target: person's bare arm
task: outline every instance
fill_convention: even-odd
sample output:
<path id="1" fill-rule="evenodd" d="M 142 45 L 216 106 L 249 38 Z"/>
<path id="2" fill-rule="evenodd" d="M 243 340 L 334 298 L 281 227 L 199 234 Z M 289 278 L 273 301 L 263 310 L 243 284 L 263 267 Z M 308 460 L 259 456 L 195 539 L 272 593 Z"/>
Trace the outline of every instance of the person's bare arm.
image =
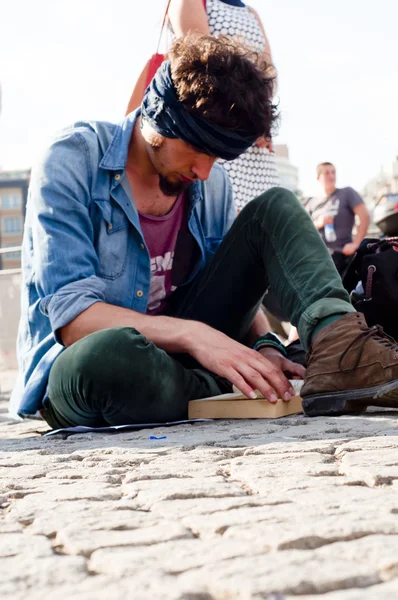
<path id="1" fill-rule="evenodd" d="M 158 346 L 168 352 L 172 353 L 185 352 L 187 344 L 187 321 L 163 316 L 151 316 L 121 307 L 101 302 L 97 302 L 81 313 L 69 323 L 60 329 L 59 333 L 64 345 L 68 347 L 83 337 L 100 330 L 116 327 L 133 327 Z"/>
<path id="2" fill-rule="evenodd" d="M 259 15 L 256 10 L 251 7 L 248 7 L 253 14 L 258 22 L 260 28 L 262 32 L 264 40 L 264 49 L 262 57 L 267 66 L 266 72 L 266 76 L 274 78 L 273 85 L 273 95 L 275 96 L 277 89 L 277 73 L 275 68 L 273 64 L 271 50 L 270 45 L 261 20 Z M 269 152 L 273 152 L 272 139 L 268 139 L 263 136 L 256 141 L 255 146 L 262 148 L 268 148 Z"/>
<path id="3" fill-rule="evenodd" d="M 357 227 L 357 232 L 355 236 L 354 242 L 358 247 L 362 241 L 365 237 L 370 223 L 370 216 L 365 204 L 360 204 L 353 208 L 355 214 L 359 219 L 359 223 Z"/>
<path id="4" fill-rule="evenodd" d="M 267 35 L 266 36 L 265 30 L 260 17 L 256 10 L 251 7 L 249 7 L 254 16 L 256 17 L 264 38 L 264 45 L 263 58 L 268 66 L 268 68 L 266 72 L 269 77 L 274 77 L 274 94 L 276 94 L 277 88 L 277 75 L 276 70 L 273 64 L 272 55 L 270 46 Z"/>
<path id="5" fill-rule="evenodd" d="M 370 216 L 365 204 L 362 203 L 357 205 L 353 208 L 354 213 L 359 217 L 359 223 L 357 227 L 357 231 L 353 242 L 345 245 L 342 250 L 343 254 L 349 256 L 354 254 L 365 237 L 366 236 L 370 221 Z"/>
<path id="6" fill-rule="evenodd" d="M 260 309 L 257 314 L 254 320 L 251 328 L 244 341 L 249 347 L 253 346 L 256 341 L 262 336 L 272 331 L 268 319 L 262 310 Z"/>
<path id="7" fill-rule="evenodd" d="M 203 367 L 216 374 L 229 380 L 248 397 L 255 397 L 254 390 L 258 389 L 270 402 L 276 402 L 278 396 L 288 401 L 295 392 L 282 371 L 283 367 L 250 348 L 233 340 L 224 334 L 200 322 L 161 316 L 150 316 L 127 309 L 103 303 L 97 302 L 81 313 L 67 325 L 61 328 L 59 332 L 62 342 L 68 346 L 89 334 L 100 330 L 122 326 L 135 328 L 149 340 L 169 353 L 187 353 L 194 357 Z"/>
<path id="8" fill-rule="evenodd" d="M 207 16 L 204 6 L 203 0 L 171 0 L 168 15 L 169 21 L 176 37 L 180 37 L 187 34 L 190 31 L 196 31 L 202 34 L 208 35 L 210 33 Z"/>

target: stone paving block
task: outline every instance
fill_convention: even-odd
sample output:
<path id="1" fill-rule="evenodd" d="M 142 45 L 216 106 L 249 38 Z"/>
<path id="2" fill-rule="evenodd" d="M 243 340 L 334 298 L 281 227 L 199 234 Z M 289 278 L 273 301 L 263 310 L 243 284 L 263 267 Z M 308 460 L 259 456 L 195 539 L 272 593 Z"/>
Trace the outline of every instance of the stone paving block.
<path id="1" fill-rule="evenodd" d="M 338 557 L 345 560 L 360 564 L 368 564 L 379 571 L 382 580 L 389 580 L 398 577 L 398 531 L 397 534 L 387 535 L 369 535 L 361 538 L 348 541 L 348 543 L 340 542 L 325 546 L 317 550 L 316 554 L 321 557 Z"/>
<path id="2" fill-rule="evenodd" d="M 272 458 L 274 454 L 286 456 L 309 453 L 317 453 L 330 456 L 334 454 L 337 447 L 352 438 L 338 438 L 336 432 L 336 428 L 333 428 L 334 438 L 330 439 L 312 439 L 310 434 L 301 439 L 294 436 L 281 440 L 276 444 L 271 440 L 266 444 L 257 444 L 246 447 L 242 456 L 263 456 Z"/>
<path id="3" fill-rule="evenodd" d="M 49 540 L 43 536 L 28 536 L 23 533 L 2 533 L 0 543 L 0 558 L 3 559 L 11 557 L 18 557 L 25 552 L 31 553 L 38 560 L 44 557 L 52 556 L 53 552 Z"/>
<path id="4" fill-rule="evenodd" d="M 204 539 L 210 539 L 223 534 L 231 527 L 241 527 L 252 535 L 248 539 L 253 539 L 256 535 L 257 528 L 265 528 L 264 522 L 268 523 L 271 528 L 276 527 L 279 522 L 288 521 L 291 516 L 291 512 L 286 513 L 285 511 L 289 511 L 289 506 L 283 504 L 276 506 L 269 506 L 247 507 L 238 508 L 211 514 L 181 516 L 181 521 L 185 526 L 190 528 L 194 533 Z"/>
<path id="5" fill-rule="evenodd" d="M 125 578 L 117 580 L 104 576 L 99 575 L 93 576 L 89 575 L 86 579 L 78 584 L 70 582 L 55 589 L 45 588 L 40 591 L 30 590 L 29 595 L 23 594 L 13 596 L 13 600 L 66 600 L 147 600 L 154 597 L 158 600 L 183 600 L 180 591 L 175 589 L 176 581 L 175 577 L 157 573 L 156 578 L 151 571 L 142 572 L 142 578 Z M 193 595 L 192 600 L 199 600 L 198 596 Z M 186 595 L 185 600 L 190 599 Z"/>
<path id="6" fill-rule="evenodd" d="M 2 495 L 7 494 L 9 498 L 14 498 L 21 499 L 28 495 L 45 494 L 48 501 L 52 500 L 57 501 L 69 501 L 82 499 L 93 500 L 117 500 L 121 498 L 122 492 L 119 487 L 105 482 L 85 480 L 66 480 L 54 481 L 45 477 L 40 479 L 32 479 L 27 478 L 20 481 L 14 481 L 13 479 L 5 480 L 1 483 Z"/>
<path id="7" fill-rule="evenodd" d="M 183 573 L 179 577 L 179 585 L 202 589 L 205 581 L 205 590 L 217 598 L 228 597 L 234 598 L 237 590 L 244 590 L 248 598 L 264 598 L 268 594 L 293 594 L 297 596 L 308 594 L 323 594 L 330 591 L 358 587 L 365 587 L 379 583 L 381 579 L 376 569 L 370 569 L 369 565 L 357 564 L 334 557 L 332 562 L 330 558 L 318 557 L 315 552 L 292 551 L 268 553 L 265 557 L 248 557 L 231 559 L 227 561 L 221 561 L 193 570 Z"/>
<path id="8" fill-rule="evenodd" d="M 47 479 L 43 487 L 47 499 L 59 501 L 74 501 L 83 499 L 96 501 L 113 500 L 118 500 L 123 496 L 119 486 L 115 487 L 101 482 L 87 481 L 72 481 L 60 485 Z"/>
<path id="9" fill-rule="evenodd" d="M 153 569 L 160 572 L 177 575 L 188 570 L 199 568 L 204 565 L 210 565 L 219 561 L 224 561 L 232 558 L 250 556 L 263 556 L 270 550 L 266 542 L 260 538 L 253 543 L 224 539 L 220 538 L 216 540 L 188 539 L 176 540 L 147 547 L 127 548 L 108 548 L 95 551 L 91 556 L 89 562 L 89 570 L 92 572 L 111 575 L 119 578 L 138 574 L 143 570 Z"/>
<path id="10" fill-rule="evenodd" d="M 104 499 L 100 496 L 94 500 L 82 499 L 78 499 L 71 501 L 61 501 L 57 498 L 49 497 L 44 493 L 34 493 L 17 499 L 11 500 L 4 517 L 8 523 L 13 522 L 21 523 L 25 525 L 31 525 L 36 519 L 41 520 L 47 519 L 50 524 L 53 515 L 66 520 L 72 519 L 86 521 L 90 516 L 111 510 L 117 512 L 127 510 L 133 510 L 133 501 L 122 498 L 117 500 L 110 500 Z M 137 511 L 133 511 L 139 514 L 150 515 Z"/>
<path id="11" fill-rule="evenodd" d="M 170 500 L 192 498 L 244 496 L 246 492 L 240 485 L 226 482 L 223 477 L 209 477 L 207 478 L 171 478 L 154 482 L 146 480 L 122 485 L 122 489 L 126 497 L 136 498 L 136 506 L 148 509 L 155 503 L 165 500 Z"/>
<path id="12" fill-rule="evenodd" d="M 219 470 L 218 463 L 208 463 L 204 461 L 199 462 L 190 460 L 191 457 L 187 457 L 181 456 L 175 464 L 171 463 L 169 457 L 160 457 L 148 464 L 142 464 L 132 472 L 126 472 L 123 484 L 133 483 L 137 481 L 172 479 L 177 479 L 205 477 L 216 477 L 220 475 Z"/>
<path id="13" fill-rule="evenodd" d="M 340 459 L 339 472 L 344 475 L 348 476 L 351 480 L 360 481 L 371 487 L 382 485 L 390 485 L 394 479 L 398 480 L 398 443 L 397 447 L 380 449 L 376 447 L 366 450 L 345 452 L 340 454 Z"/>
<path id="14" fill-rule="evenodd" d="M 272 500 L 260 495 L 243 495 L 245 496 L 214 498 L 198 498 L 179 500 L 167 500 L 156 503 L 151 506 L 151 513 L 157 515 L 168 518 L 180 518 L 192 515 L 209 515 L 220 512 L 227 511 L 241 507 L 269 506 L 273 504 Z M 281 502 L 277 501 L 278 505 Z"/>
<path id="15" fill-rule="evenodd" d="M 21 524 L 17 522 L 12 521 L 10 522 L 5 521 L 4 519 L 0 519 L 0 536 L 3 536 L 5 534 L 16 533 L 20 533 L 24 530 Z"/>
<path id="16" fill-rule="evenodd" d="M 112 532 L 105 530 L 91 530 L 76 526 L 70 526 L 58 531 L 54 543 L 55 547 L 62 550 L 66 554 L 82 554 L 88 556 L 94 551 L 105 547 L 132 546 L 148 546 L 162 542 L 177 539 L 192 537 L 192 533 L 180 524 L 172 522 L 168 523 L 163 523 L 150 527 L 144 527 L 132 530 L 113 530 Z"/>
<path id="17" fill-rule="evenodd" d="M 315 478 L 311 482 L 311 489 L 322 488 L 329 484 L 314 477 L 321 475 L 331 477 L 338 474 L 338 468 L 328 454 L 322 454 L 314 452 L 305 452 L 283 455 L 283 453 L 268 455 L 243 456 L 232 460 L 227 470 L 231 481 L 238 480 L 245 483 L 248 491 L 253 494 L 272 494 L 273 498 L 277 495 L 282 495 L 284 491 L 288 491 L 296 481 L 308 482 L 308 476 Z"/>
<path id="18" fill-rule="evenodd" d="M 270 552 L 260 561 L 253 557 L 240 560 L 234 559 L 228 562 L 222 562 L 180 575 L 183 580 L 192 578 L 196 581 L 210 581 L 209 592 L 221 595 L 231 593 L 233 598 L 234 582 L 229 581 L 230 578 L 235 579 L 235 588 L 237 579 L 250 590 L 253 597 L 264 597 L 264 593 L 276 592 L 289 595 L 294 589 L 294 596 L 310 593 L 310 598 L 315 594 L 322 594 L 335 589 L 342 590 L 353 587 L 365 587 L 397 577 L 398 558 L 396 552 L 398 545 L 398 536 L 376 535 L 346 542 L 333 543 L 313 551 L 305 551 L 287 550 L 283 552 Z M 283 578 L 278 578 L 278 569 L 283 569 Z M 389 588 L 396 589 L 397 579 Z M 363 570 L 366 565 L 368 569 L 367 573 Z M 373 596 L 373 598 L 383 598 L 383 596 Z M 232 568 L 235 562 L 236 571 Z"/>
<path id="19" fill-rule="evenodd" d="M 339 515 L 323 516 L 317 520 L 315 515 L 308 519 L 296 515 L 296 519 L 291 519 L 272 523 L 264 521 L 258 522 L 256 526 L 249 527 L 245 525 L 229 525 L 226 519 L 220 519 L 218 529 L 224 532 L 224 537 L 233 539 L 246 540 L 252 540 L 260 536 L 273 548 L 277 550 L 297 549 L 304 550 L 313 549 L 342 540 L 347 542 L 366 535 L 377 534 L 398 534 L 398 519 L 383 518 L 378 519 L 371 515 L 358 519 L 358 513 L 352 513 L 343 517 Z M 191 529 L 196 532 L 194 524 Z"/>
<path id="20" fill-rule="evenodd" d="M 336 456 L 344 455 L 348 452 L 376 450 L 381 454 L 386 449 L 398 449 L 398 410 L 396 416 L 393 422 L 395 425 L 395 436 L 391 435 L 387 436 L 374 436 L 376 437 L 368 436 L 355 440 L 351 440 L 338 445 L 336 452 Z"/>
<path id="21" fill-rule="evenodd" d="M 398 579 L 387 583 L 383 583 L 364 588 L 358 588 L 346 590 L 341 590 L 321 595 L 322 600 L 397 600 L 398 596 Z M 314 595 L 305 595 L 299 597 L 299 600 L 314 600 Z M 283 598 L 283 600 L 298 600 L 297 596 L 288 595 Z"/>
<path id="22" fill-rule="evenodd" d="M 130 510 L 125 504 L 110 502 L 99 502 L 79 501 L 81 502 L 67 503 L 56 503 L 52 509 L 44 514 L 39 514 L 35 513 L 33 520 L 29 528 L 29 532 L 43 534 L 50 537 L 54 537 L 59 530 L 67 528 L 74 525 L 78 522 L 83 523 L 85 531 L 91 531 L 104 530 L 108 532 L 138 529 L 144 527 L 150 527 L 155 525 L 159 522 L 159 518 L 147 512 Z"/>
<path id="23" fill-rule="evenodd" d="M 4 482 L 13 481 L 12 482 L 38 479 L 46 476 L 48 472 L 48 466 L 44 465 L 36 465 L 32 464 L 24 465 L 16 464 L 12 465 L 3 460 L 3 464 L 0 464 L 0 487 Z"/>
<path id="24" fill-rule="evenodd" d="M 78 584 L 87 578 L 86 560 L 82 557 L 71 556 L 67 557 L 54 554 L 47 556 L 38 555 L 34 553 L 34 547 L 31 549 L 27 540 L 26 551 L 16 557 L 1 558 L 0 598 L 6 599 L 11 598 L 22 592 L 25 598 L 29 598 L 30 591 L 35 590 L 43 592 L 48 590 L 56 598 L 59 589 L 73 581 Z"/>

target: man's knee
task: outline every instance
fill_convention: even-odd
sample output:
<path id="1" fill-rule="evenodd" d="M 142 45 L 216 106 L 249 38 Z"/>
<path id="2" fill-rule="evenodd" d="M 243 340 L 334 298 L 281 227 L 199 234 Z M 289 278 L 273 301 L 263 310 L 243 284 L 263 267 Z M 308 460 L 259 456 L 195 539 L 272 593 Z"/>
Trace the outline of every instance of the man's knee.
<path id="1" fill-rule="evenodd" d="M 56 360 L 50 372 L 49 385 L 51 391 L 55 386 L 64 385 L 66 381 L 85 381 L 90 380 L 95 381 L 98 385 L 101 381 L 105 381 L 125 375 L 126 360 L 133 369 L 138 362 L 138 354 L 148 343 L 145 337 L 136 330 L 129 327 L 119 327 L 98 331 L 83 338 L 66 349 Z"/>
<path id="2" fill-rule="evenodd" d="M 302 208 L 296 195 L 291 191 L 281 187 L 274 187 L 271 188 L 248 203 L 241 212 L 239 216 L 245 216 L 250 219 L 261 216 L 263 216 L 266 212 L 268 215 L 285 209 L 289 210 L 293 207 L 298 207 Z"/>

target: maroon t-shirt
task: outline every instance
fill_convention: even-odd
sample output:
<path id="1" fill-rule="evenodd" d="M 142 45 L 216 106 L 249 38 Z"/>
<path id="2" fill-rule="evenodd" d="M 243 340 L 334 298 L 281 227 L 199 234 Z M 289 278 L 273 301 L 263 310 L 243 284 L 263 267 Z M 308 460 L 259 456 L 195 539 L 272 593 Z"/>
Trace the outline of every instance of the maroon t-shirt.
<path id="1" fill-rule="evenodd" d="M 183 193 L 178 198 L 171 211 L 162 217 L 139 213 L 140 225 L 150 256 L 151 274 L 150 289 L 147 310 L 147 314 L 162 314 L 166 311 L 168 297 L 177 288 L 172 283 L 171 277 L 177 238 L 180 231 L 186 224 L 188 199 L 187 194 Z"/>

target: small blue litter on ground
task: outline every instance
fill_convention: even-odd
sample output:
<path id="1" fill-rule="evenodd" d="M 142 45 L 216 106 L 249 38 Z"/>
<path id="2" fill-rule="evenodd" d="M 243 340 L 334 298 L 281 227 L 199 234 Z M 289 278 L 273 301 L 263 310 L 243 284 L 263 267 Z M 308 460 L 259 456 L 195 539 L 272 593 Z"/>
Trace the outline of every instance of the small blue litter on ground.
<path id="1" fill-rule="evenodd" d="M 157 437 L 152 435 L 148 438 L 151 440 L 160 440 L 165 439 L 168 437 L 166 436 Z"/>

